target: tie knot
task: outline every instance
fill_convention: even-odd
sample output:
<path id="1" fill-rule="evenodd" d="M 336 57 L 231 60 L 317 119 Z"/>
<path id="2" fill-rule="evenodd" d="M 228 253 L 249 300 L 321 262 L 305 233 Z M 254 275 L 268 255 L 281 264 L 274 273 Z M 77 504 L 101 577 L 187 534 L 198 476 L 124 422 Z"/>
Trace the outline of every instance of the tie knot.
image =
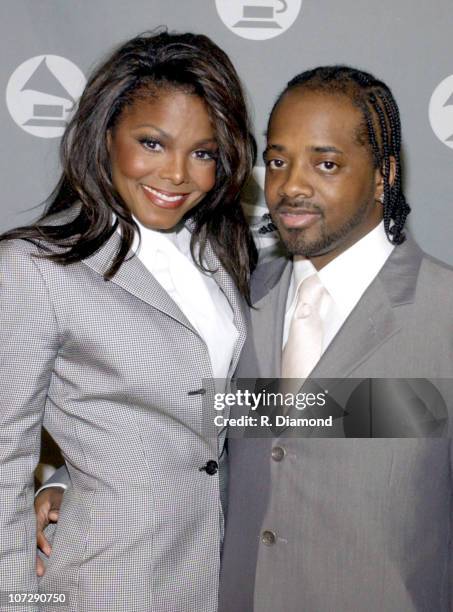
<path id="1" fill-rule="evenodd" d="M 325 290 L 317 274 L 313 274 L 304 280 L 300 285 L 297 294 L 295 314 L 296 318 L 307 318 L 314 312 L 319 311 L 323 295 Z"/>

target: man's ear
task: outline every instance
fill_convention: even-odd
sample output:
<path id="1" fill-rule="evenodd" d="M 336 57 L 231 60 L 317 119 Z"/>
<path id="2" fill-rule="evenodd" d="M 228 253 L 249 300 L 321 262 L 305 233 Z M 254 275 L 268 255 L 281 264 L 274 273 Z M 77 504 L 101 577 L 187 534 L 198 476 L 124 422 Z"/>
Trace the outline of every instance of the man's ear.
<path id="1" fill-rule="evenodd" d="M 382 202 L 384 191 L 384 167 L 375 169 L 375 200 L 381 202 Z M 389 184 L 393 185 L 395 179 L 396 171 L 396 161 L 394 156 L 390 156 L 389 161 L 390 161 L 389 176 Z"/>

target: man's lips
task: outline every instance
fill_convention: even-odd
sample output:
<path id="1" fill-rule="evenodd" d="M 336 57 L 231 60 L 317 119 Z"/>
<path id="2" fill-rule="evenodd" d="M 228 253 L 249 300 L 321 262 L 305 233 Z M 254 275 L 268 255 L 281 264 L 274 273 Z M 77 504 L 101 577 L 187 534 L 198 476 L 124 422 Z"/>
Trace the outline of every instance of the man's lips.
<path id="1" fill-rule="evenodd" d="M 277 210 L 276 212 L 283 224 L 287 228 L 308 228 L 318 221 L 323 216 L 320 212 L 305 209 L 301 209 L 296 207 L 288 208 L 285 207 Z"/>
<path id="2" fill-rule="evenodd" d="M 169 209 L 176 209 L 183 205 L 191 193 L 179 193 L 164 191 L 142 184 L 141 186 L 145 195 L 150 202 L 159 207 Z"/>

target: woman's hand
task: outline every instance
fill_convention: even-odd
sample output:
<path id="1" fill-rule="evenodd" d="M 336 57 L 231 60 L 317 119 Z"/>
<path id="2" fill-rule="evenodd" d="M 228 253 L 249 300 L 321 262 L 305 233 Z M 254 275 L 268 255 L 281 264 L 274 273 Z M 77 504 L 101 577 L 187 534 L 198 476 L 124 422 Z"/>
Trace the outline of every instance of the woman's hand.
<path id="1" fill-rule="evenodd" d="M 60 507 L 63 499 L 64 491 L 63 487 L 49 487 L 40 492 L 36 498 L 34 503 L 36 515 L 37 527 L 37 546 L 46 556 L 50 556 L 52 550 L 50 544 L 44 534 L 44 530 L 49 523 L 58 521 Z M 43 576 L 45 572 L 45 566 L 41 558 L 37 554 L 36 568 L 36 572 L 39 577 Z"/>

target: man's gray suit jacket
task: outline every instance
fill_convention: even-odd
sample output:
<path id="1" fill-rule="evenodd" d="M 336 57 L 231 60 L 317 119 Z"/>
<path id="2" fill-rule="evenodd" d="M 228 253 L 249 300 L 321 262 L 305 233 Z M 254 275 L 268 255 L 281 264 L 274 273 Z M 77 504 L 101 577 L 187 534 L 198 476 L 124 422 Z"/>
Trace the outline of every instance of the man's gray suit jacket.
<path id="1" fill-rule="evenodd" d="M 39 587 L 43 593 L 67 593 L 71 603 L 63 609 L 73 612 L 215 612 L 217 605 L 221 529 L 218 474 L 200 470 L 209 460 L 217 460 L 217 435 L 210 409 L 215 391 L 207 345 L 169 296 L 135 256 L 127 260 L 111 282 L 102 277 L 119 245 L 117 233 L 97 253 L 84 261 L 66 266 L 35 256 L 37 248 L 23 241 L 0 242 L 0 590 L 34 594 L 39 589 L 35 571 L 36 544 L 33 504 L 33 472 L 39 457 L 40 431 L 42 423 L 61 447 L 73 486 L 65 494 L 48 567 Z M 247 333 L 243 302 L 230 278 L 208 246 L 205 261 L 231 304 L 239 334 L 230 371 L 234 371 Z M 14 605 L 14 612 L 36 608 Z M 55 610 L 53 606 L 42 605 L 39 610 Z"/>
<path id="2" fill-rule="evenodd" d="M 295 437 L 261 438 L 229 439 L 230 477 L 229 505 L 221 575 L 220 612 L 443 612 L 452 611 L 452 448 L 449 439 L 305 439 Z M 453 270 L 423 254 L 410 239 L 396 248 L 327 349 L 311 375 L 316 378 L 372 377 L 425 378 L 453 378 Z M 293 262 L 281 259 L 262 266 L 254 276 L 253 291 L 255 309 L 252 313 L 253 334 L 246 343 L 236 376 L 247 378 L 279 377 L 285 307 Z"/>

